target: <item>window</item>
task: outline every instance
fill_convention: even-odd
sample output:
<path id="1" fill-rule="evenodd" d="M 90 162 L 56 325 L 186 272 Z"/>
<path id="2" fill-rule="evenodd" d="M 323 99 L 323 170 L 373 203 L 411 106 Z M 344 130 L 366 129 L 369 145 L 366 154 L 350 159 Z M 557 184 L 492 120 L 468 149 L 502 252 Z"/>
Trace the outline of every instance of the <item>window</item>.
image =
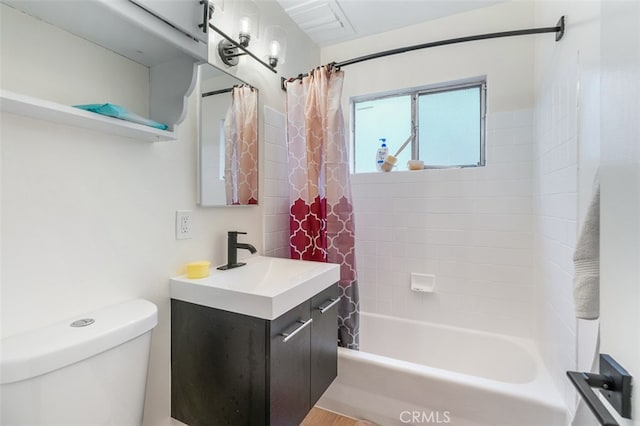
<path id="1" fill-rule="evenodd" d="M 418 159 L 424 161 L 425 167 L 470 166 L 484 166 L 485 115 L 486 81 L 477 79 L 470 82 L 441 85 L 400 90 L 389 93 L 352 98 L 352 106 L 353 156 L 355 173 L 376 172 L 376 153 L 381 144 L 380 139 L 385 138 L 391 156 L 411 134 L 415 135 L 413 140 L 398 157 L 397 165 L 399 170 L 405 170 L 407 161 L 411 159 Z"/>

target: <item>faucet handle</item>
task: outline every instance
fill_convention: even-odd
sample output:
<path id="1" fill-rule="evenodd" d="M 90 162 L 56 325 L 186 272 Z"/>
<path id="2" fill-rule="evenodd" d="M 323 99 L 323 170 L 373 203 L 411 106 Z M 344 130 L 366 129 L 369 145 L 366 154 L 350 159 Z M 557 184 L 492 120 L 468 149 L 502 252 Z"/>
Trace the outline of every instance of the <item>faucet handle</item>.
<path id="1" fill-rule="evenodd" d="M 228 234 L 231 235 L 236 235 L 240 234 L 245 235 L 247 234 L 247 232 L 235 231 L 228 231 Z"/>

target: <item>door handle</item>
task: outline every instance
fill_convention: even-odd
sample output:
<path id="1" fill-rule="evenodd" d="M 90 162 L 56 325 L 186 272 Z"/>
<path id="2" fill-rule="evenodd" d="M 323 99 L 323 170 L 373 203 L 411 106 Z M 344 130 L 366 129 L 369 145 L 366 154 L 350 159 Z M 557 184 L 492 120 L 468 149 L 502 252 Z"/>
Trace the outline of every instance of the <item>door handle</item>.
<path id="1" fill-rule="evenodd" d="M 336 298 L 338 299 L 330 298 L 326 303 L 328 302 L 328 304 L 323 306 L 323 305 L 317 307 L 316 309 L 320 311 L 321 314 L 323 314 L 341 301 L 341 297 Z"/>
<path id="2" fill-rule="evenodd" d="M 601 425 L 606 426 L 620 426 L 602 402 L 596 393 L 591 388 L 596 388 L 601 389 L 600 393 L 604 396 L 619 414 L 624 418 L 631 418 L 631 384 L 632 376 L 610 356 L 605 354 L 600 354 L 600 374 L 581 372 L 567 371 L 567 375 Z"/>
<path id="3" fill-rule="evenodd" d="M 301 325 L 294 329 L 293 331 L 289 332 L 284 332 L 280 335 L 284 337 L 283 342 L 286 343 L 305 328 L 311 324 L 313 320 L 314 319 L 310 318 L 306 321 L 296 321 L 301 324 Z"/>

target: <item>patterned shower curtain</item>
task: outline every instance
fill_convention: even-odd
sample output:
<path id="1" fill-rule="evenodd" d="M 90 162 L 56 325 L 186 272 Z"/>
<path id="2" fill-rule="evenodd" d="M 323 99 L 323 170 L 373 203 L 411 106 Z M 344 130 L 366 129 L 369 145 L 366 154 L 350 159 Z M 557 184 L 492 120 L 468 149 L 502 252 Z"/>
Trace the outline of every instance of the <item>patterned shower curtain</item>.
<path id="1" fill-rule="evenodd" d="M 291 258 L 341 264 L 340 277 L 341 301 L 339 305 L 339 327 L 338 334 L 340 345 L 348 348 L 359 349 L 359 299 L 355 264 L 354 229 L 347 147 L 341 105 L 341 97 L 344 73 L 328 67 L 320 67 L 311 72 L 308 77 L 288 83 L 286 89 L 288 162 L 290 186 L 290 236 Z"/>
<path id="2" fill-rule="evenodd" d="M 258 142 L 257 137 L 257 90 L 247 85 L 241 85 L 233 87 L 231 104 L 227 112 L 224 125 L 225 135 L 225 173 L 226 205 L 236 205 L 257 204 L 258 176 L 257 151 Z"/>

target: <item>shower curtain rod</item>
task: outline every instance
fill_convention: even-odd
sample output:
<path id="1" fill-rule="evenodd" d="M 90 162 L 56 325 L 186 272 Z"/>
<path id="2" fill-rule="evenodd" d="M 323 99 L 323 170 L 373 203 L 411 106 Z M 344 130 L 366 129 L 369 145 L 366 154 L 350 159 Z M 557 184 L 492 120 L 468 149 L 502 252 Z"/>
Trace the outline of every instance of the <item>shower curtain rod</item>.
<path id="1" fill-rule="evenodd" d="M 232 87 L 228 88 L 202 93 L 201 97 L 206 97 L 220 94 L 227 93 L 233 91 L 233 89 L 235 88 Z"/>
<path id="2" fill-rule="evenodd" d="M 227 88 L 213 91 L 206 92 L 201 95 L 202 98 L 215 95 L 232 92 L 234 88 L 242 86 L 247 86 L 251 88 L 251 90 L 256 90 L 256 88 L 250 85 L 244 83 L 242 84 Z"/>
<path id="3" fill-rule="evenodd" d="M 556 33 L 555 41 L 559 41 L 563 38 L 565 31 L 565 16 L 561 16 L 556 26 L 530 29 L 499 32 L 448 39 L 388 50 L 367 55 L 339 62 L 333 62 L 328 65 L 338 69 L 342 67 L 374 59 L 422 49 L 472 41 L 515 36 L 546 33 Z M 307 73 L 288 79 L 281 77 L 281 86 L 282 90 L 286 91 L 285 82 L 303 78 L 310 74 Z"/>

